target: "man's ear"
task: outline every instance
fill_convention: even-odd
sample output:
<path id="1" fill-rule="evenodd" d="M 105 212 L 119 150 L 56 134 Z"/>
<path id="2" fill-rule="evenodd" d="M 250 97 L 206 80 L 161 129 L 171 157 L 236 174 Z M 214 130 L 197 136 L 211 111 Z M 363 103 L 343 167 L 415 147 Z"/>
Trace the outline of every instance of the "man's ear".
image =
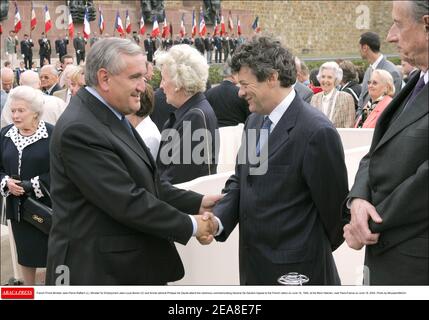
<path id="1" fill-rule="evenodd" d="M 424 15 L 423 17 L 423 21 L 425 29 L 425 31 L 428 35 L 429 33 L 429 15 Z"/>
<path id="2" fill-rule="evenodd" d="M 277 85 L 277 81 L 279 80 L 279 75 L 277 71 L 276 71 L 271 74 L 270 74 L 268 78 L 268 82 L 269 86 L 273 87 Z"/>
<path id="3" fill-rule="evenodd" d="M 109 77 L 110 75 L 106 69 L 102 68 L 97 71 L 98 84 L 101 90 L 104 91 L 108 91 L 109 89 Z"/>

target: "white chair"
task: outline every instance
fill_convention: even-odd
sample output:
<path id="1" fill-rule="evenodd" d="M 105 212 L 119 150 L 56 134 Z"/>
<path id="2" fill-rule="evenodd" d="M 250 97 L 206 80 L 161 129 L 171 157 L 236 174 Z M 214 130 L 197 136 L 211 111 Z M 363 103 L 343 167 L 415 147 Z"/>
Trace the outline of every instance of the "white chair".
<path id="1" fill-rule="evenodd" d="M 350 149 L 367 145 L 371 145 L 374 129 L 370 128 L 336 128 L 341 138 L 344 150 Z"/>
<path id="2" fill-rule="evenodd" d="M 340 278 L 343 285 L 358 285 L 362 284 L 363 275 L 364 253 L 364 248 L 358 251 L 349 248 L 345 242 L 333 253 L 335 259 Z M 348 175 L 348 182 L 350 187 L 352 186 L 361 160 L 368 152 L 370 148 L 370 145 L 367 145 L 359 147 L 345 150 L 345 159 Z M 348 137 L 352 137 L 351 133 Z M 353 129 L 356 130 L 363 130 L 361 129 Z"/>
<path id="3" fill-rule="evenodd" d="M 219 128 L 219 135 L 220 139 L 219 148 L 219 158 L 218 162 L 217 171 L 219 173 L 230 171 L 235 169 L 236 157 L 241 144 L 242 135 L 244 126 L 243 124 L 239 124 L 236 126 L 231 126 L 223 127 Z"/>
<path id="4" fill-rule="evenodd" d="M 203 246 L 193 237 L 186 246 L 175 243 L 184 264 L 185 274 L 184 278 L 171 284 L 176 285 L 239 285 L 238 252 L 238 228 L 236 228 L 226 242 L 221 243 L 214 240 L 210 245 Z M 212 175 L 198 178 L 194 180 L 175 186 L 183 189 L 190 190 L 204 194 L 219 194 L 224 186 L 225 182 L 229 178 L 233 171 Z"/>

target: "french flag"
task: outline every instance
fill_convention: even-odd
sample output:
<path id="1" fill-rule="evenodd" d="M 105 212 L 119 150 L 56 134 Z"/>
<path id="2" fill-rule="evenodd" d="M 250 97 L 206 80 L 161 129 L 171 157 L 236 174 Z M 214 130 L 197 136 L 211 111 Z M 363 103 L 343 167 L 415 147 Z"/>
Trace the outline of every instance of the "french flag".
<path id="1" fill-rule="evenodd" d="M 89 39 L 90 35 L 90 26 L 88 16 L 88 12 L 87 8 L 85 8 L 84 19 L 83 32 L 83 36 L 85 39 Z"/>
<path id="2" fill-rule="evenodd" d="M 49 31 L 52 27 L 52 23 L 49 12 L 48 7 L 49 6 L 45 5 L 45 33 L 48 33 Z"/>
<path id="3" fill-rule="evenodd" d="M 131 33 L 131 24 L 129 14 L 127 9 L 126 11 L 126 20 L 125 29 L 128 34 Z"/>
<path id="4" fill-rule="evenodd" d="M 237 33 L 239 37 L 242 33 L 240 21 L 239 17 L 237 15 Z"/>
<path id="5" fill-rule="evenodd" d="M 185 26 L 184 19 L 185 14 L 183 12 L 180 26 L 179 35 L 183 38 L 185 36 L 186 32 Z"/>
<path id="6" fill-rule="evenodd" d="M 168 25 L 165 13 L 164 14 L 164 19 L 162 31 L 162 38 L 164 39 L 168 38 L 169 34 L 170 34 L 169 29 L 169 25 Z"/>
<path id="7" fill-rule="evenodd" d="M 199 33 L 201 36 L 205 36 L 206 32 L 207 31 L 205 22 L 204 17 L 203 11 L 201 10 L 200 14 L 200 18 Z"/>
<path id="8" fill-rule="evenodd" d="M 231 14 L 231 11 L 229 11 L 228 26 L 229 31 L 232 32 L 233 32 L 234 28 L 233 22 Z"/>
<path id="9" fill-rule="evenodd" d="M 157 18 L 155 15 L 153 22 L 153 26 L 151 34 L 152 37 L 155 38 L 160 34 L 160 31 L 157 19 Z"/>
<path id="10" fill-rule="evenodd" d="M 223 15 L 221 15 L 221 24 L 220 22 L 221 26 L 220 35 L 223 36 L 226 32 L 225 24 Z"/>
<path id="11" fill-rule="evenodd" d="M 68 28 L 69 36 L 72 40 L 74 37 L 74 26 L 72 16 L 69 8 L 68 12 L 69 10 L 68 17 Z"/>
<path id="12" fill-rule="evenodd" d="M 31 30 L 34 30 L 36 26 L 37 22 L 35 11 L 33 5 L 33 3 L 31 3 L 32 8 L 31 13 L 31 20 L 30 24 Z"/>
<path id="13" fill-rule="evenodd" d="M 105 26 L 104 18 L 101 8 L 99 8 L 99 31 L 100 35 L 104 32 Z"/>
<path id="14" fill-rule="evenodd" d="M 140 20 L 140 34 L 143 35 L 145 34 L 145 24 L 143 16 L 142 16 Z"/>
<path id="15" fill-rule="evenodd" d="M 121 35 L 124 34 L 124 31 L 121 18 L 120 19 L 119 11 L 117 11 L 117 13 L 115 23 L 115 28 Z"/>
<path id="16" fill-rule="evenodd" d="M 193 10 L 192 23 L 192 39 L 197 33 L 197 29 L 195 15 L 195 10 Z"/>
<path id="17" fill-rule="evenodd" d="M 20 15 L 17 4 L 15 1 L 15 10 L 14 25 L 14 29 L 15 33 L 18 33 L 22 27 L 22 24 Z"/>

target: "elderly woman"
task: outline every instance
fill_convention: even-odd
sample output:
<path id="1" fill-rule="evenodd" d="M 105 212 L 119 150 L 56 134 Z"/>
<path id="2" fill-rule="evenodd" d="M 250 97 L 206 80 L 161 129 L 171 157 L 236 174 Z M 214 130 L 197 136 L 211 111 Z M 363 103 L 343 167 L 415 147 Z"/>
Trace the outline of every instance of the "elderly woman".
<path id="1" fill-rule="evenodd" d="M 140 109 L 136 113 L 132 114 L 126 116 L 129 121 L 137 131 L 147 147 L 148 147 L 154 159 L 156 159 L 158 153 L 161 137 L 161 135 L 155 123 L 151 120 L 150 115 L 154 109 L 154 92 L 152 87 L 147 83 L 145 92 L 140 94 Z"/>
<path id="2" fill-rule="evenodd" d="M 364 106 L 362 113 L 357 119 L 355 124 L 355 128 L 374 128 L 380 115 L 391 101 L 395 93 L 395 88 L 393 79 L 392 75 L 388 72 L 382 69 L 377 69 L 372 72 L 371 78 L 368 82 L 368 91 L 370 98 L 366 106 Z"/>
<path id="3" fill-rule="evenodd" d="M 339 91 L 335 88 L 341 83 L 343 73 L 342 70 L 336 62 L 326 62 L 319 68 L 319 72 L 317 76 L 323 91 L 313 96 L 310 103 L 325 114 L 337 128 L 348 128 L 353 127 L 355 116 L 355 109 L 353 97 L 348 93 Z"/>
<path id="4" fill-rule="evenodd" d="M 18 255 L 18 262 L 21 267 L 25 285 L 34 285 L 36 268 L 46 266 L 48 236 L 43 233 L 25 221 L 21 217 L 21 205 L 26 198 L 25 194 L 30 193 L 48 206 L 51 205 L 49 199 L 42 191 L 41 183 L 49 190 L 49 144 L 53 126 L 39 119 L 43 111 L 43 98 L 41 92 L 28 86 L 21 86 L 12 90 L 9 95 L 8 102 L 11 107 L 13 124 L 3 128 L 0 134 L 0 194 L 6 198 L 6 217 L 11 220 L 12 228 Z"/>
<path id="5" fill-rule="evenodd" d="M 216 163 L 215 144 L 218 125 L 214 111 L 203 93 L 205 90 L 208 77 L 208 66 L 205 58 L 194 48 L 185 44 L 174 46 L 166 53 L 157 57 L 157 63 L 161 68 L 162 81 L 160 85 L 166 96 L 166 102 L 170 104 L 177 109 L 172 113 L 163 128 L 160 149 L 158 154 L 157 163 L 160 170 L 161 178 L 174 184 L 191 180 L 203 176 L 216 173 Z"/>

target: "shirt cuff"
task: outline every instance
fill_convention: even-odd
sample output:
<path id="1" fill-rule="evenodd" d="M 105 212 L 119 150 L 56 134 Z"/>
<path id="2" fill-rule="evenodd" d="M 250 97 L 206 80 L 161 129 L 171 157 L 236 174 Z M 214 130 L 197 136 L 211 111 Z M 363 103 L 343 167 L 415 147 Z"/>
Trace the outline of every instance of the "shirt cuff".
<path id="1" fill-rule="evenodd" d="M 197 222 L 195 218 L 195 217 L 192 216 L 194 215 L 189 215 L 190 218 L 192 222 L 193 227 L 193 231 L 192 236 L 195 236 L 197 232 L 197 228 L 198 228 Z"/>
<path id="2" fill-rule="evenodd" d="M 219 218 L 215 216 L 214 218 L 217 220 L 218 224 L 218 230 L 216 234 L 214 235 L 217 236 L 218 236 L 223 232 L 224 228 L 222 223 Z"/>

